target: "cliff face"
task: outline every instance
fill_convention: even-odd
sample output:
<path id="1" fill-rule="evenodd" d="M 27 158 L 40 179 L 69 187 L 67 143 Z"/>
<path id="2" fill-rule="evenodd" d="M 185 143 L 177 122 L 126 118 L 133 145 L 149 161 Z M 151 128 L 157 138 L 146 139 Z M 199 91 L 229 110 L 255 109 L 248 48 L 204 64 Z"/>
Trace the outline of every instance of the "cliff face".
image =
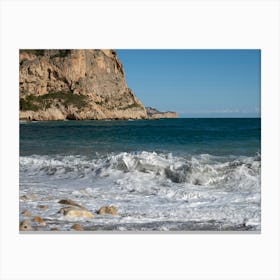
<path id="1" fill-rule="evenodd" d="M 147 114 L 149 119 L 153 119 L 168 118 L 178 118 L 178 114 L 175 112 L 167 111 L 169 112 L 161 112 L 154 108 L 150 107 L 146 107 Z"/>
<path id="2" fill-rule="evenodd" d="M 117 56 L 115 51 L 111 50 L 20 50 L 19 58 L 20 66 L 20 86 L 20 119 L 33 120 L 53 120 L 76 119 L 144 119 L 148 118 L 146 110 L 144 106 L 127 86 L 123 67 Z"/>

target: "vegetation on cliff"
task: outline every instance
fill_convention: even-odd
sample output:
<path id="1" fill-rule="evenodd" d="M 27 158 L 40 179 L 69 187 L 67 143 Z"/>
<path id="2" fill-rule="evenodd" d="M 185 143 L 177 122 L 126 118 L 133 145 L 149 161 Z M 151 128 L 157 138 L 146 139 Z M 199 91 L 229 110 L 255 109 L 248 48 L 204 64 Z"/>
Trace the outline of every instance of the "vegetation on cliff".
<path id="1" fill-rule="evenodd" d="M 74 94 L 70 92 L 57 92 L 55 93 L 49 93 L 41 96 L 29 95 L 20 99 L 20 110 L 25 111 L 31 110 L 32 111 L 45 110 L 53 106 L 59 107 L 59 105 L 62 105 L 66 107 L 71 106 L 71 105 L 80 109 L 87 105 L 87 97 L 82 95 Z"/>

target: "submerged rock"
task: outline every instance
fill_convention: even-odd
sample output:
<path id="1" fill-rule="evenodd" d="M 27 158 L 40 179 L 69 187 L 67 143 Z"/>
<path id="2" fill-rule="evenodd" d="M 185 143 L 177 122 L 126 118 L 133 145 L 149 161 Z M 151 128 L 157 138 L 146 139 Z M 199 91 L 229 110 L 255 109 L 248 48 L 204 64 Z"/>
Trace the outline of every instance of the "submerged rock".
<path id="1" fill-rule="evenodd" d="M 31 217 L 32 215 L 32 213 L 30 211 L 26 210 L 25 210 L 20 213 L 24 216 Z"/>
<path id="2" fill-rule="evenodd" d="M 114 215 L 118 215 L 117 210 L 118 209 L 114 206 L 104 206 L 100 208 L 97 212 L 98 214 L 103 215 L 107 214 Z"/>
<path id="3" fill-rule="evenodd" d="M 35 222 L 42 223 L 45 221 L 39 216 L 35 216 L 33 220 Z"/>
<path id="4" fill-rule="evenodd" d="M 61 200 L 57 203 L 69 205 L 81 208 L 82 209 L 87 210 L 86 208 L 80 205 L 74 201 L 70 199 L 65 199 Z"/>
<path id="5" fill-rule="evenodd" d="M 29 220 L 25 220 L 21 222 L 19 227 L 21 231 L 33 231 L 34 229 L 32 226 L 30 221 Z"/>
<path id="6" fill-rule="evenodd" d="M 46 226 L 46 222 L 39 216 L 35 216 L 33 219 L 33 221 L 37 223 L 41 226 Z"/>
<path id="7" fill-rule="evenodd" d="M 23 201 L 30 200 L 34 200 L 38 197 L 34 194 L 29 194 L 31 195 L 24 195 L 20 196 L 20 200 L 25 200 Z"/>
<path id="8" fill-rule="evenodd" d="M 94 218 L 94 216 L 90 211 L 83 209 L 75 207 L 64 207 L 59 210 L 59 213 L 62 214 L 67 217 L 73 217 L 90 218 Z"/>
<path id="9" fill-rule="evenodd" d="M 75 224 L 70 228 L 77 231 L 83 231 L 84 230 L 82 226 L 78 224 Z"/>
<path id="10" fill-rule="evenodd" d="M 38 205 L 38 208 L 42 210 L 47 210 L 48 208 L 48 206 L 44 205 Z"/>
<path id="11" fill-rule="evenodd" d="M 49 196 L 42 197 L 40 200 L 41 201 L 51 201 L 55 198 L 54 197 L 49 195 Z"/>
<path id="12" fill-rule="evenodd" d="M 57 231 L 61 230 L 57 227 L 53 227 L 49 229 L 52 231 Z"/>

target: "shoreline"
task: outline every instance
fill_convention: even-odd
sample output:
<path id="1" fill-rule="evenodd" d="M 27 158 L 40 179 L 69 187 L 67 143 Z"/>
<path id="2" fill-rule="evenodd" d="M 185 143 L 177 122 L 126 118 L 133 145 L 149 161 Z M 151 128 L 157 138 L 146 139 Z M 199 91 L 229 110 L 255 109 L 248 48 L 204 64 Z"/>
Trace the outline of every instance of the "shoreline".
<path id="1" fill-rule="evenodd" d="M 143 121 L 152 120 L 150 121 L 164 120 L 168 119 L 169 120 L 185 119 L 189 120 L 198 119 L 241 119 L 261 119 L 261 117 L 179 117 L 177 118 L 159 118 L 151 119 L 153 118 L 141 119 L 92 119 L 72 120 L 67 119 L 61 120 L 33 120 L 19 119 L 19 123 L 27 123 L 46 122 L 65 122 L 72 121 L 76 122 L 83 121 L 106 121 L 108 122 L 113 121 L 111 122 L 118 121 Z"/>

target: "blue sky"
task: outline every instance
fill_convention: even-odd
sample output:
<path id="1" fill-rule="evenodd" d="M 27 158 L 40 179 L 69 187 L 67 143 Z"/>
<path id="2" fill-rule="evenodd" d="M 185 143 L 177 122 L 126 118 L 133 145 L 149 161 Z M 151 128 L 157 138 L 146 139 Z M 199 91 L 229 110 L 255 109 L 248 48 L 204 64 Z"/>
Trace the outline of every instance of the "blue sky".
<path id="1" fill-rule="evenodd" d="M 261 55 L 260 50 L 117 50 L 118 56 L 123 64 L 125 71 L 128 85 L 145 106 L 151 106 L 163 111 L 169 110 L 178 112 L 180 117 L 260 117 L 260 65 Z"/>

